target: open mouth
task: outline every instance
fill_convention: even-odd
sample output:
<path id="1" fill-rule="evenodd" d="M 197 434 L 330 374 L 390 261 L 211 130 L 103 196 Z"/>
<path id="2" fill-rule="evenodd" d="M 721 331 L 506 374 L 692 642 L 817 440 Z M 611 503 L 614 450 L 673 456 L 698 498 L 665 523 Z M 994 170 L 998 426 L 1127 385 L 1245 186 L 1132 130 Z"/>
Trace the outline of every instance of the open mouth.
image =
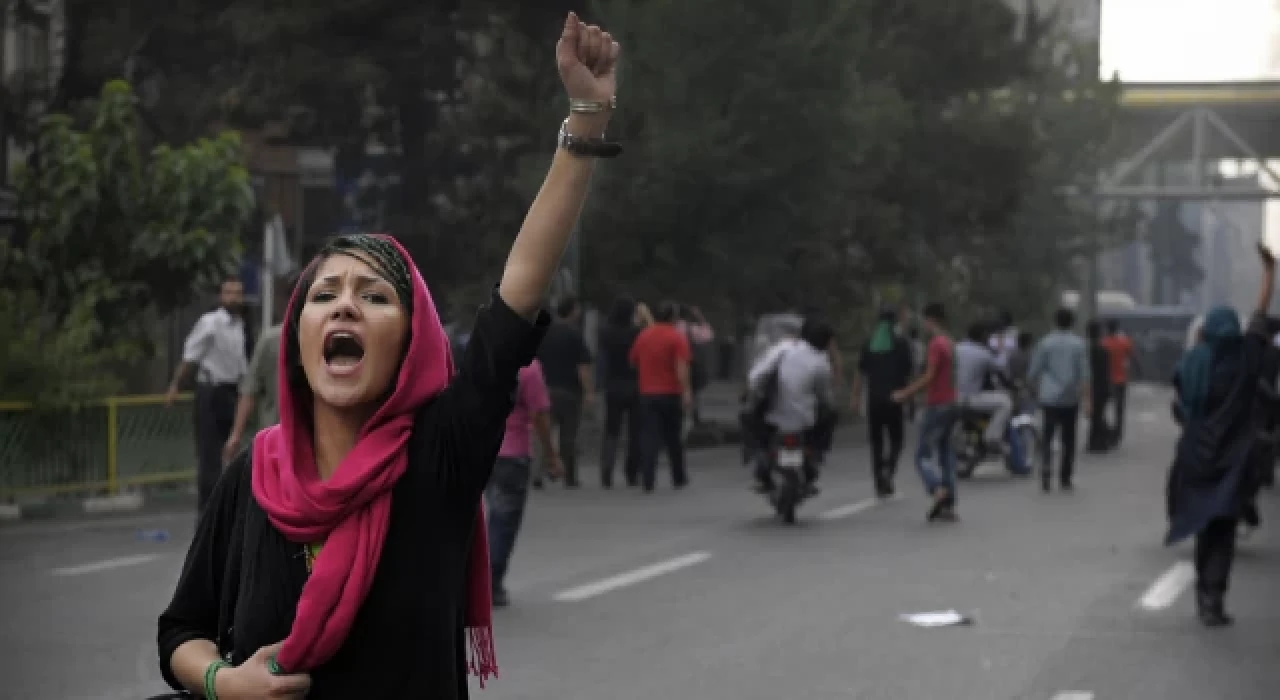
<path id="1" fill-rule="evenodd" d="M 364 349 L 361 340 L 353 333 L 345 331 L 336 331 L 327 335 L 324 347 L 324 360 L 329 366 L 340 368 L 353 367 L 359 364 L 364 355 Z"/>

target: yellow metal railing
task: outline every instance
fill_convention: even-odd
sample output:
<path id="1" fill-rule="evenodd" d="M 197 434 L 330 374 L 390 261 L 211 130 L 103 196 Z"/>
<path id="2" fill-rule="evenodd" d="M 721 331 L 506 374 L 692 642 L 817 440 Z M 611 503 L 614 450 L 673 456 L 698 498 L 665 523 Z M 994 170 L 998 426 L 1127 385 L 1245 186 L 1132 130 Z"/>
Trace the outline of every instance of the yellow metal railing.
<path id="1" fill-rule="evenodd" d="M 116 493 L 134 486 L 188 481 L 194 478 L 195 445 L 190 393 L 184 394 L 171 406 L 165 406 L 164 395 L 110 397 L 74 410 L 38 410 L 26 403 L 0 402 L 0 500 L 49 495 Z"/>

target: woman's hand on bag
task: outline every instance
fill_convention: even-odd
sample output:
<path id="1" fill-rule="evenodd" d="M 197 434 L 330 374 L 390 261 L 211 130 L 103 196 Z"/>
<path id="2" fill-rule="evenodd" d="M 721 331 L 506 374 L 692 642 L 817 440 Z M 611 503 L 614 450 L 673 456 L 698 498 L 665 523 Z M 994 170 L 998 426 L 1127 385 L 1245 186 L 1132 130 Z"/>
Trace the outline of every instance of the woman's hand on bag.
<path id="1" fill-rule="evenodd" d="M 273 674 L 268 665 L 284 644 L 278 643 L 260 649 L 240 666 L 224 668 L 216 674 L 215 683 L 218 700 L 292 700 L 305 698 L 311 686 L 311 680 L 309 674 Z"/>

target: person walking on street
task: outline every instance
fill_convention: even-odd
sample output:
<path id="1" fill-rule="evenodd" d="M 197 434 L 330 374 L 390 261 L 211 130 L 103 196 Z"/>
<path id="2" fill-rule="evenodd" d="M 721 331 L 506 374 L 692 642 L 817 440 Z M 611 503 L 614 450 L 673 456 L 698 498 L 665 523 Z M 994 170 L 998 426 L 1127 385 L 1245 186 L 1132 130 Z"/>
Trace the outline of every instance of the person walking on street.
<path id="1" fill-rule="evenodd" d="M 1111 426 L 1107 423 L 1106 408 L 1110 400 L 1110 363 L 1108 353 L 1102 343 L 1101 324 L 1095 320 L 1087 323 L 1086 328 L 1088 353 L 1090 366 L 1092 410 L 1088 412 L 1089 426 L 1086 440 L 1087 450 L 1091 453 L 1104 453 L 1113 447 Z"/>
<path id="2" fill-rule="evenodd" d="M 682 305 L 679 313 L 680 319 L 675 325 L 688 339 L 691 350 L 690 374 L 693 393 L 692 416 L 693 424 L 701 424 L 700 403 L 701 394 L 711 379 L 709 368 L 715 336 L 714 329 L 706 319 L 701 309 L 696 306 Z"/>
<path id="3" fill-rule="evenodd" d="M 601 328 L 598 339 L 599 357 L 603 369 L 605 404 L 605 421 L 600 460 L 602 486 L 607 489 L 612 487 L 614 470 L 619 447 L 625 437 L 624 475 L 627 486 L 632 487 L 638 483 L 642 432 L 636 371 L 630 360 L 630 351 L 642 328 L 653 321 L 647 310 L 630 299 L 618 299 L 614 303 L 606 324 Z"/>
<path id="4" fill-rule="evenodd" d="M 642 486 L 646 492 L 651 492 L 655 484 L 657 462 L 660 452 L 665 448 L 671 463 L 673 484 L 676 489 L 684 488 L 688 483 L 682 434 L 684 413 L 691 409 L 693 400 L 690 372 L 691 351 L 687 337 L 676 328 L 677 306 L 672 302 L 663 302 L 656 309 L 655 322 L 639 334 L 630 351 L 630 360 L 637 372 L 637 380 L 644 431 L 641 465 Z"/>
<path id="5" fill-rule="evenodd" d="M 223 461 L 228 464 L 240 449 L 245 433 L 252 420 L 256 430 L 279 423 L 278 404 L 278 373 L 279 349 L 282 325 L 277 324 L 266 331 L 256 344 L 245 375 L 239 386 L 239 398 L 231 433 L 226 442 L 223 451 Z"/>
<path id="6" fill-rule="evenodd" d="M 1224 605 L 1235 553 L 1238 523 L 1256 493 L 1259 478 L 1252 462 L 1257 439 L 1257 404 L 1266 354 L 1271 341 L 1265 318 L 1274 289 L 1275 257 L 1261 243 L 1257 249 L 1265 270 L 1256 309 L 1244 334 L 1238 315 L 1229 307 L 1216 307 L 1206 315 L 1196 345 L 1182 357 L 1175 374 L 1175 416 L 1182 425 L 1167 486 L 1169 526 L 1165 542 L 1169 547 L 1195 535 L 1196 601 L 1199 620 L 1207 627 L 1223 627 L 1233 622 Z"/>
<path id="7" fill-rule="evenodd" d="M 487 509 L 491 579 L 494 607 L 509 606 L 509 595 L 505 587 L 505 577 L 522 522 L 530 486 L 533 459 L 531 437 L 535 432 L 547 461 L 546 472 L 554 480 L 564 473 L 551 436 L 550 401 L 540 362 L 535 360 L 520 370 L 514 406 L 507 419 L 504 438 L 485 492 L 485 501 Z"/>
<path id="8" fill-rule="evenodd" d="M 556 310 L 557 320 L 548 331 L 539 350 L 539 358 L 550 393 L 552 421 L 558 432 L 559 453 L 564 466 L 566 488 L 575 489 L 580 486 L 577 465 L 578 436 L 584 408 L 591 408 L 594 400 L 594 378 L 591 352 L 579 327 L 581 316 L 581 306 L 576 298 L 570 297 L 559 302 Z"/>
<path id="9" fill-rule="evenodd" d="M 928 520 L 954 521 L 956 500 L 955 459 L 951 437 L 957 417 L 954 366 L 955 355 L 953 342 L 946 329 L 946 314 L 943 304 L 935 302 L 927 305 L 923 311 L 924 326 L 931 337 L 927 348 L 924 374 L 904 388 L 894 392 L 891 398 L 901 404 L 922 390 L 926 392 L 925 405 L 918 434 L 916 465 L 926 490 L 933 500 L 928 515 Z"/>
<path id="10" fill-rule="evenodd" d="M 904 439 L 904 407 L 892 398 L 893 393 L 907 386 L 914 372 L 911 344 L 896 331 L 896 315 L 892 309 L 885 309 L 881 313 L 871 336 L 861 349 L 858 362 L 858 370 L 853 379 L 851 403 L 855 414 L 860 413 L 865 399 L 872 458 L 873 479 L 877 496 L 884 498 L 894 495 L 894 481 Z"/>
<path id="11" fill-rule="evenodd" d="M 1033 389 L 1043 412 L 1043 438 L 1041 444 L 1041 470 L 1042 490 L 1051 492 L 1053 471 L 1051 459 L 1053 437 L 1060 435 L 1061 464 L 1058 472 L 1062 489 L 1069 490 L 1073 487 L 1075 453 L 1077 442 L 1077 429 L 1082 402 L 1086 413 L 1090 413 L 1090 370 L 1085 341 L 1071 329 L 1075 326 L 1075 314 L 1067 309 L 1062 309 L 1055 313 L 1055 330 L 1044 337 L 1033 350 L 1027 380 Z"/>
<path id="12" fill-rule="evenodd" d="M 238 278 L 228 277 L 221 282 L 219 307 L 202 315 L 189 333 L 184 343 L 182 361 L 177 367 L 166 396 L 166 405 L 172 405 L 181 387 L 194 368 L 196 375 L 195 399 L 193 409 L 197 455 L 197 513 L 202 512 L 222 472 L 224 447 L 232 432 L 236 412 L 238 388 L 247 371 L 249 355 L 252 349 L 252 339 L 246 327 L 243 284 Z"/>
<path id="13" fill-rule="evenodd" d="M 1108 320 L 1107 325 L 1107 332 L 1101 343 L 1108 354 L 1108 371 L 1110 383 L 1110 398 L 1114 413 L 1114 423 L 1111 427 L 1111 446 L 1116 447 L 1122 442 L 1126 415 L 1127 393 L 1131 363 L 1136 363 L 1137 358 L 1133 342 L 1120 328 L 1117 320 Z"/>

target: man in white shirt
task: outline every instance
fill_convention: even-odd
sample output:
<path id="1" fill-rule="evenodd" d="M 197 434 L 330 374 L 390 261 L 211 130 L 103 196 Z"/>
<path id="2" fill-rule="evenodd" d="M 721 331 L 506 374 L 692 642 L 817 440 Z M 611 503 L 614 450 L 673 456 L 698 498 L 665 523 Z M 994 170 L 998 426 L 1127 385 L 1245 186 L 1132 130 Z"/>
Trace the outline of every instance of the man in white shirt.
<path id="1" fill-rule="evenodd" d="M 955 385 L 959 400 L 965 408 L 990 414 L 984 438 L 989 448 L 996 451 L 1003 451 L 1005 431 L 1011 417 L 1013 405 L 1009 394 L 990 385 L 996 375 L 1001 375 L 1003 371 L 998 359 L 991 349 L 983 345 L 984 330 L 981 324 L 972 324 L 966 338 L 955 346 Z"/>
<path id="2" fill-rule="evenodd" d="M 183 350 L 183 361 L 178 365 L 168 391 L 166 405 L 171 405 L 192 368 L 196 368 L 196 386 L 193 410 L 197 451 L 197 478 L 198 512 L 202 511 L 221 473 L 223 448 L 232 432 L 236 410 L 239 384 L 247 372 L 250 341 L 244 318 L 245 307 L 243 286 L 239 278 L 229 277 L 221 283 L 219 307 L 202 315 L 186 339 Z"/>
<path id="3" fill-rule="evenodd" d="M 756 393 L 764 391 L 766 382 L 776 382 L 772 401 L 764 418 L 773 436 L 802 433 L 810 436 L 834 406 L 834 373 L 827 350 L 833 339 L 832 329 L 825 322 L 805 321 L 800 339 L 786 339 L 780 342 L 751 369 L 748 379 L 749 388 Z M 761 458 L 757 463 L 756 476 L 759 490 L 767 492 L 771 487 L 767 461 Z M 817 477 L 817 463 L 807 465 L 810 488 Z"/>

